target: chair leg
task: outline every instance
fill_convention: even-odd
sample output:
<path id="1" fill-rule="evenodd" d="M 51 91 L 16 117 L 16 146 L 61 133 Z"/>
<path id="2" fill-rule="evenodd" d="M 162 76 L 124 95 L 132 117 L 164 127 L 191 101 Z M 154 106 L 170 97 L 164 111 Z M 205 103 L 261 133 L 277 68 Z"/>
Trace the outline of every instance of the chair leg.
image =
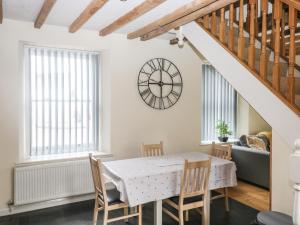
<path id="1" fill-rule="evenodd" d="M 226 212 L 229 212 L 230 211 L 229 204 L 229 203 L 228 188 L 226 188 L 228 187 L 224 188 L 225 202 L 225 206 Z"/>
<path id="2" fill-rule="evenodd" d="M 123 209 L 124 211 L 124 216 L 127 216 L 128 214 L 128 212 L 129 208 L 125 208 Z M 128 218 L 127 218 L 123 220 L 125 221 L 123 222 L 128 222 Z"/>
<path id="3" fill-rule="evenodd" d="M 139 212 L 138 221 L 138 225 L 142 225 L 142 213 L 143 215 L 142 209 L 142 205 L 137 206 L 139 207 L 138 212 Z"/>
<path id="4" fill-rule="evenodd" d="M 187 209 L 185 212 L 185 221 L 188 222 L 189 220 L 189 211 Z"/>
<path id="5" fill-rule="evenodd" d="M 108 217 L 108 211 L 105 207 L 104 209 L 104 213 L 103 220 L 103 225 L 107 225 Z"/>
<path id="6" fill-rule="evenodd" d="M 204 204 L 202 210 L 202 225 L 209 225 L 209 220 L 210 220 L 209 216 L 210 212 L 209 214 L 210 208 L 209 210 L 210 206 L 210 192 L 208 192 L 204 197 Z"/>
<path id="7" fill-rule="evenodd" d="M 96 199 L 95 202 L 95 203 L 93 215 L 93 225 L 96 225 L 97 224 L 98 212 L 98 203 Z"/>
<path id="8" fill-rule="evenodd" d="M 184 214 L 183 210 L 179 209 L 179 225 L 184 225 L 184 215 L 183 212 Z"/>

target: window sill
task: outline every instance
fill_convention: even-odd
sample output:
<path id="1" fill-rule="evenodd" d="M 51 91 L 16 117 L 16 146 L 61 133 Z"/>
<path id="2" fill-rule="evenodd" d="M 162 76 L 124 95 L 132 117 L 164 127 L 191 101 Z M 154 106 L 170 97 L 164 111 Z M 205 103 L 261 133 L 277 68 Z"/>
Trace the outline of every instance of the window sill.
<path id="1" fill-rule="evenodd" d="M 223 143 L 225 142 L 221 142 L 218 140 L 210 140 L 208 141 L 201 141 L 200 145 L 203 146 L 207 145 L 211 145 L 213 143 L 211 142 L 219 143 Z M 235 138 L 231 138 L 225 143 L 231 144 L 238 141 L 240 139 Z"/>
<path id="2" fill-rule="evenodd" d="M 28 158 L 30 159 L 25 159 L 24 161 L 16 163 L 16 167 L 21 167 L 28 166 L 45 164 L 52 163 L 69 161 L 73 161 L 85 159 L 88 159 L 88 154 L 90 153 L 85 152 L 83 153 L 76 153 L 60 155 L 43 156 Z M 113 157 L 114 156 L 110 153 L 100 152 L 93 152 L 93 154 L 95 157 L 100 159 L 105 158 Z"/>

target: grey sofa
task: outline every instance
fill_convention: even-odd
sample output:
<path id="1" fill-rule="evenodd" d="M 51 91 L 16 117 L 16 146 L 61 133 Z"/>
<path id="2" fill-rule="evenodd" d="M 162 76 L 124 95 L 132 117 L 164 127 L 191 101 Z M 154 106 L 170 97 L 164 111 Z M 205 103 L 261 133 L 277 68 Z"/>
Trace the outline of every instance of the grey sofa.
<path id="1" fill-rule="evenodd" d="M 232 147 L 232 160 L 236 163 L 237 169 L 237 178 L 244 181 L 252 183 L 265 188 L 269 189 L 270 175 L 270 152 L 260 150 L 234 145 Z"/>

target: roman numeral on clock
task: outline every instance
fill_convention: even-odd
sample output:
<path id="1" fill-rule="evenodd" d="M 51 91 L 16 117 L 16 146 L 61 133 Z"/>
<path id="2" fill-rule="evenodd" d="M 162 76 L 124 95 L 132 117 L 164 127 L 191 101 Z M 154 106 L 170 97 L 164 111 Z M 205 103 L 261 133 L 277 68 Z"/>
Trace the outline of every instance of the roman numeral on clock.
<path id="1" fill-rule="evenodd" d="M 159 107 L 160 109 L 164 109 L 165 108 L 163 98 L 159 98 Z"/>
<path id="2" fill-rule="evenodd" d="M 148 86 L 149 82 L 149 80 L 144 81 L 140 80 L 139 79 L 138 85 L 141 86 Z"/>
<path id="3" fill-rule="evenodd" d="M 171 93 L 176 99 L 180 97 L 180 93 L 176 92 L 177 91 L 172 90 Z"/>
<path id="4" fill-rule="evenodd" d="M 145 74 L 148 78 L 149 79 L 151 75 L 152 74 L 147 72 L 143 69 L 145 68 L 143 68 L 140 73 L 141 73 Z"/>
<path id="5" fill-rule="evenodd" d="M 143 99 L 146 99 L 151 93 L 150 89 L 148 88 L 143 91 L 141 92 L 140 93 Z"/>
<path id="6" fill-rule="evenodd" d="M 156 98 L 158 98 L 154 95 L 152 93 L 150 99 L 148 103 L 151 107 L 155 108 Z"/>
<path id="7" fill-rule="evenodd" d="M 165 59 L 160 58 L 158 59 L 157 60 L 158 64 L 160 69 L 163 70 L 164 70 L 165 64 Z"/>
<path id="8" fill-rule="evenodd" d="M 151 73 L 152 73 L 158 70 L 156 67 L 155 63 L 154 63 L 152 59 L 151 61 L 147 63 L 151 69 Z"/>
<path id="9" fill-rule="evenodd" d="M 176 72 L 173 74 L 171 74 L 172 79 L 173 78 L 181 74 L 177 71 L 178 72 Z"/>

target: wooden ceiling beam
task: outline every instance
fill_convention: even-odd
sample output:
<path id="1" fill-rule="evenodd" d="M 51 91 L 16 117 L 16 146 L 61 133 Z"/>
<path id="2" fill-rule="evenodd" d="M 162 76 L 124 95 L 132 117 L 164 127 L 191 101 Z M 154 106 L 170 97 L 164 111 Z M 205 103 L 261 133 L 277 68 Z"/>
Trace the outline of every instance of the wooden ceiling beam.
<path id="1" fill-rule="evenodd" d="M 56 2 L 56 0 L 45 0 L 43 5 L 39 13 L 37 18 L 36 19 L 34 25 L 34 27 L 40 29 L 44 23 L 50 12 Z"/>
<path id="2" fill-rule="evenodd" d="M 92 0 L 90 3 L 84 10 L 71 25 L 69 28 L 69 32 L 73 33 L 75 32 L 83 26 L 98 10 L 104 6 L 104 4 L 108 2 L 108 0 Z"/>
<path id="3" fill-rule="evenodd" d="M 145 0 L 144 2 L 140 4 L 130 11 L 124 15 L 119 18 L 115 21 L 106 27 L 102 29 L 99 33 L 100 36 L 104 36 L 109 34 L 120 28 L 128 23 L 129 23 L 148 12 L 149 11 L 166 1 L 167 0 Z"/>
<path id="4" fill-rule="evenodd" d="M 221 0 L 223 1 L 218 1 L 214 2 L 209 5 L 194 12 L 184 17 L 179 18 L 168 24 L 157 29 L 142 36 L 141 39 L 143 41 L 149 40 L 169 31 L 177 27 L 182 26 L 193 21 L 198 19 L 203 16 L 222 8 L 228 5 L 237 1 L 238 0 Z"/>
<path id="5" fill-rule="evenodd" d="M 171 23 L 179 18 L 183 17 L 192 13 L 206 6 L 211 3 L 217 1 L 215 0 L 194 0 L 194 1 L 183 6 L 177 9 L 171 13 L 165 16 L 160 19 L 149 24 L 133 32 L 128 34 L 128 39 L 132 39 L 140 37 L 150 32 L 170 23 Z"/>

